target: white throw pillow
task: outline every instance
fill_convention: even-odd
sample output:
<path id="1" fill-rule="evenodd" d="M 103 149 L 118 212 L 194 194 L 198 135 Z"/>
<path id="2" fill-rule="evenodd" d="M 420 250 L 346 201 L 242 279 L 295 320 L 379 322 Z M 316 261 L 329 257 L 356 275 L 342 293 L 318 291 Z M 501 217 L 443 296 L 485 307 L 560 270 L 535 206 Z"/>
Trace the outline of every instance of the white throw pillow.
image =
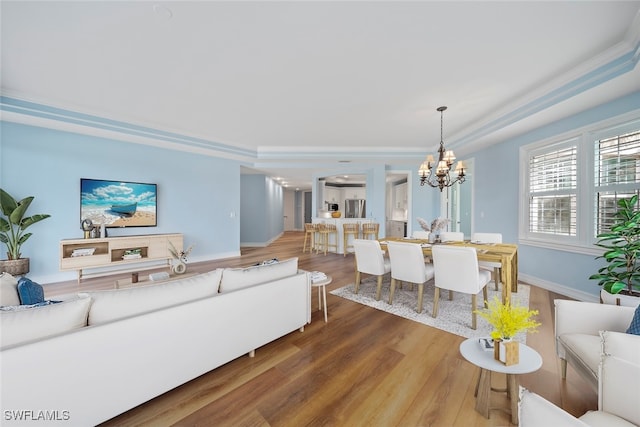
<path id="1" fill-rule="evenodd" d="M 0 311 L 0 329 L 1 333 L 0 344 L 1 348 L 29 341 L 84 327 L 87 325 L 87 319 L 91 300 L 87 294 L 78 294 L 77 298 L 59 303 L 46 305 L 23 310 L 9 311 Z"/>
<path id="2" fill-rule="evenodd" d="M 93 301 L 89 316 L 89 325 L 95 325 L 131 316 L 182 303 L 216 295 L 221 275 L 221 268 L 213 271 L 169 282 L 153 285 L 142 286 L 135 288 L 88 292 Z"/>
<path id="3" fill-rule="evenodd" d="M 0 306 L 11 306 L 20 305 L 20 301 L 17 289 L 17 281 L 10 273 L 3 272 L 0 276 Z"/>
<path id="4" fill-rule="evenodd" d="M 226 292 L 244 288 L 257 284 L 268 282 L 295 275 L 298 270 L 298 258 L 296 257 L 281 262 L 265 265 L 253 266 L 245 268 L 225 268 L 222 274 L 222 279 L 220 283 L 220 292 Z"/>

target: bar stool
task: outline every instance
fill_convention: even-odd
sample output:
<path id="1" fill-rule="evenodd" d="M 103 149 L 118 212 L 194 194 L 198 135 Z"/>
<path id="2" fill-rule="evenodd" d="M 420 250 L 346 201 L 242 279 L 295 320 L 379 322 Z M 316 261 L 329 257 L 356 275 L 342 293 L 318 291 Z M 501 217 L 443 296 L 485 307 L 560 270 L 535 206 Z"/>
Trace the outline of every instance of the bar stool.
<path id="1" fill-rule="evenodd" d="M 306 253 L 307 242 L 309 238 L 309 252 L 311 253 L 316 247 L 316 241 L 315 237 L 318 230 L 317 224 L 309 223 L 305 223 L 305 234 L 303 248 L 303 253 Z"/>
<path id="2" fill-rule="evenodd" d="M 353 239 L 357 239 L 359 236 L 359 225 L 356 221 L 355 223 L 343 223 L 343 250 L 345 258 L 348 251 L 349 246 L 355 250 L 353 244 L 348 245 L 349 239 L 349 235 L 353 235 Z"/>
<path id="3" fill-rule="evenodd" d="M 362 226 L 362 235 L 363 239 L 369 239 L 369 236 L 374 236 L 374 240 L 378 240 L 379 236 L 379 223 L 363 223 Z"/>
<path id="4" fill-rule="evenodd" d="M 320 236 L 320 241 L 316 249 L 316 255 L 320 250 L 324 251 L 325 256 L 329 248 L 332 247 L 337 251 L 337 237 L 338 235 L 336 225 L 334 224 L 320 223 L 318 229 Z M 335 243 L 331 243 L 331 235 L 334 235 L 333 242 Z"/>

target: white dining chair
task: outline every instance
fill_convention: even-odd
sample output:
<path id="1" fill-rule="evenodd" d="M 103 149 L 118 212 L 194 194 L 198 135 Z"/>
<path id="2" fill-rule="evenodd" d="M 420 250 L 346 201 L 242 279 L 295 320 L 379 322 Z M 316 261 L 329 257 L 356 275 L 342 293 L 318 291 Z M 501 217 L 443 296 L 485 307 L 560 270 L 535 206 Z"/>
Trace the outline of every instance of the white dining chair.
<path id="1" fill-rule="evenodd" d="M 377 240 L 363 239 L 354 239 L 353 244 L 355 253 L 356 267 L 355 294 L 357 294 L 359 290 L 361 279 L 361 273 L 377 276 L 377 285 L 376 300 L 380 300 L 382 286 L 383 276 L 391 271 L 390 260 L 384 257 L 384 252 L 381 248 L 380 244 Z"/>
<path id="2" fill-rule="evenodd" d="M 396 281 L 406 282 L 418 285 L 418 297 L 417 312 L 421 313 L 423 304 L 424 284 L 426 282 L 434 277 L 434 269 L 433 265 L 425 263 L 421 245 L 417 243 L 399 242 L 395 242 L 389 241 L 387 246 L 391 263 L 391 283 L 389 299 L 389 304 L 392 304 Z"/>
<path id="3" fill-rule="evenodd" d="M 472 299 L 471 309 L 472 319 L 472 329 L 476 329 L 477 321 L 476 309 L 477 305 L 477 295 L 482 289 L 484 305 L 486 306 L 487 296 L 486 284 L 491 280 L 491 272 L 479 269 L 476 250 L 471 247 L 450 246 L 442 245 L 434 245 L 432 251 L 434 270 L 435 275 L 434 279 L 435 283 L 434 304 L 432 317 L 437 317 L 438 311 L 439 297 L 440 289 L 446 289 L 450 291 L 450 300 L 451 298 L 451 291 L 459 292 L 471 295 Z"/>
<path id="4" fill-rule="evenodd" d="M 464 239 L 464 233 L 462 232 L 458 232 L 444 231 L 439 233 L 441 242 L 458 241 L 463 241 Z"/>
<path id="5" fill-rule="evenodd" d="M 428 240 L 429 238 L 430 233 L 426 231 L 421 230 L 417 230 L 412 232 L 412 236 L 411 237 L 415 239 Z"/>
<path id="6" fill-rule="evenodd" d="M 497 243 L 502 243 L 502 233 L 477 233 L 472 233 L 471 242 L 476 243 L 484 243 L 488 244 Z M 493 272 L 493 278 L 496 292 L 498 290 L 501 277 L 501 263 L 497 262 L 485 261 L 479 261 L 479 267 Z"/>

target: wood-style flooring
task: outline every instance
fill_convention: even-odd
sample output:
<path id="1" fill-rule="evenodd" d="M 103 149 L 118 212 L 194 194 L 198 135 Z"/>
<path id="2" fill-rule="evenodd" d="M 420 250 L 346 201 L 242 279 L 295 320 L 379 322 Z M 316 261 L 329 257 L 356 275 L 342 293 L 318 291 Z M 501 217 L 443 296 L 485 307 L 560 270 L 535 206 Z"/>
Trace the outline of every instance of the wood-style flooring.
<path id="1" fill-rule="evenodd" d="M 458 347 L 464 338 L 328 294 L 329 321 L 325 323 L 314 291 L 312 321 L 303 332 L 293 332 L 257 350 L 254 358 L 241 357 L 117 417 L 107 422 L 103 426 L 474 426 L 510 426 L 510 415 L 499 410 L 492 410 L 488 420 L 475 411 L 474 389 L 479 371 L 459 354 Z M 597 407 L 596 394 L 569 366 L 566 382 L 561 379 L 559 362 L 555 354 L 553 332 L 553 300 L 564 296 L 531 286 L 530 308 L 539 310 L 540 332 L 528 334 L 527 344 L 539 352 L 544 360 L 541 370 L 520 377 L 521 384 L 577 416 Z M 333 276 L 329 290 L 354 282 L 354 255 L 302 253 L 304 232 L 287 232 L 267 248 L 242 248 L 242 257 L 188 265 L 189 271 L 205 272 L 220 267 L 247 266 L 266 259 L 298 257 L 301 269 L 324 271 Z M 90 289 L 112 289 L 116 279 L 127 276 L 126 275 L 84 279 L 79 286 L 76 281 L 47 284 L 45 290 L 48 297 Z M 492 406 L 507 406 L 506 396 L 492 392 Z M 494 387 L 504 387 L 504 377 L 493 374 Z M 110 399 L 107 394 L 99 399 Z"/>

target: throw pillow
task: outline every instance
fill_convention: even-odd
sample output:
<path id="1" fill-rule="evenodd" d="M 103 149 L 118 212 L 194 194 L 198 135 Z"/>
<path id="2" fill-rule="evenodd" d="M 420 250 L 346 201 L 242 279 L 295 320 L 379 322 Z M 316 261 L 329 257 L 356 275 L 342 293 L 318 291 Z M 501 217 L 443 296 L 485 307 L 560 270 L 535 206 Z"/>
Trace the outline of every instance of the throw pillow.
<path id="1" fill-rule="evenodd" d="M 17 281 L 10 273 L 3 272 L 0 276 L 0 306 L 11 306 L 20 305 L 20 300 L 18 295 L 17 286 Z"/>
<path id="2" fill-rule="evenodd" d="M 93 291 L 88 293 L 93 299 L 88 321 L 89 326 L 100 324 L 161 309 L 168 307 L 217 295 L 222 269 L 217 269 L 213 271 L 164 283 L 123 289 Z"/>
<path id="3" fill-rule="evenodd" d="M 634 316 L 631 322 L 629 327 L 626 332 L 627 333 L 629 334 L 640 335 L 640 306 L 639 304 L 634 313 Z"/>
<path id="4" fill-rule="evenodd" d="M 43 288 L 40 284 L 36 283 L 25 277 L 21 277 L 18 281 L 17 289 L 21 304 L 26 305 L 31 305 L 41 303 L 45 301 Z"/>
<path id="5" fill-rule="evenodd" d="M 78 294 L 77 298 L 65 301 L 58 304 L 50 304 L 33 308 L 14 311 L 0 311 L 0 349 L 34 340 L 81 328 L 86 326 L 91 300 L 86 294 Z"/>

